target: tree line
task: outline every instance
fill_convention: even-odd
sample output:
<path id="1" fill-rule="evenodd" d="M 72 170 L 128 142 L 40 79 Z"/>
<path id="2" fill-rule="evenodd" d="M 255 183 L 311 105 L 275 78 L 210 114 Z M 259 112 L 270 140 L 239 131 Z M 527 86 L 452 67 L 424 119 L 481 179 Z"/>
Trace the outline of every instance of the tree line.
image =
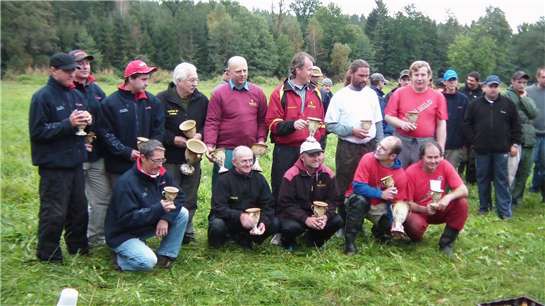
<path id="1" fill-rule="evenodd" d="M 413 60 L 422 59 L 430 62 L 435 72 L 452 67 L 463 75 L 475 69 L 484 75 L 495 73 L 506 79 L 517 69 L 522 69 L 531 74 L 545 62 L 545 17 L 534 23 L 523 23 L 514 34 L 502 9 L 488 6 L 485 15 L 467 26 L 461 25 L 452 14 L 445 23 L 439 23 L 426 16 L 411 5 L 393 15 L 383 0 L 375 0 L 376 7 L 368 16 L 343 14 L 336 4 L 323 5 L 320 0 L 277 0 L 269 10 L 250 11 L 236 2 L 228 1 L 195 2 L 190 0 L 176 1 L 37 1 L 1 1 L 1 62 L 2 76 L 6 71 L 21 72 L 30 67 L 46 67 L 51 53 L 80 48 L 95 56 L 94 69 L 112 69 L 119 74 L 130 59 L 140 58 L 169 71 L 183 60 L 196 64 L 203 78 L 219 75 L 225 66 L 225 60 L 234 55 L 246 56 L 251 75 L 285 77 L 288 73 L 289 60 L 296 51 L 304 50 L 313 56 L 326 75 L 336 79 L 341 79 L 350 61 L 361 57 L 370 63 L 373 71 L 378 71 L 391 78 L 397 78 L 399 71 L 408 67 Z"/>

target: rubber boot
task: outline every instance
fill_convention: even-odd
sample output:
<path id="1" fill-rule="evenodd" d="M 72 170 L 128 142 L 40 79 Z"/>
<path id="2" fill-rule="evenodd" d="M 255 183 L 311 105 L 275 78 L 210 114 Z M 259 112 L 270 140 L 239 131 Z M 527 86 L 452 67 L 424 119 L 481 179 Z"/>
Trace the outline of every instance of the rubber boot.
<path id="1" fill-rule="evenodd" d="M 457 238 L 459 231 L 452 228 L 448 226 L 445 226 L 445 228 L 439 240 L 439 247 L 440 251 L 447 255 L 448 257 L 452 257 L 453 253 L 454 243 Z"/>

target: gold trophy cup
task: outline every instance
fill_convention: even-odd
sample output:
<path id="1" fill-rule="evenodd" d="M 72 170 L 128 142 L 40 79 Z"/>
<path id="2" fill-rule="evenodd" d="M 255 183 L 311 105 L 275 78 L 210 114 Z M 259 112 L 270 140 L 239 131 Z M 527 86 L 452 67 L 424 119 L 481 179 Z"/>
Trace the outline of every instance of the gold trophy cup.
<path id="1" fill-rule="evenodd" d="M 430 180 L 430 194 L 432 199 L 432 203 L 430 203 L 431 207 L 435 209 L 438 205 L 437 204 L 440 200 L 442 198 L 442 194 L 443 192 L 441 188 L 441 180 Z"/>
<path id="2" fill-rule="evenodd" d="M 205 154 L 207 149 L 205 144 L 201 141 L 196 139 L 189 139 L 186 143 L 186 148 L 185 153 L 186 163 L 180 166 L 180 171 L 185 175 L 191 175 L 194 173 L 195 169 L 193 165 L 197 163 L 202 159 L 202 155 Z"/>
<path id="3" fill-rule="evenodd" d="M 409 213 L 409 206 L 407 202 L 400 201 L 394 204 L 392 210 L 393 220 L 391 230 L 392 237 L 397 240 L 408 240 L 410 239 L 404 230 L 403 224 L 405 221 Z"/>
<path id="4" fill-rule="evenodd" d="M 417 121 L 419 116 L 419 112 L 415 111 L 410 111 L 406 113 L 406 117 L 407 121 L 413 124 L 416 124 Z"/>
<path id="5" fill-rule="evenodd" d="M 137 150 L 140 151 L 141 151 L 140 146 L 144 143 L 148 141 L 149 141 L 149 139 L 144 137 L 137 137 Z"/>
<path id="6" fill-rule="evenodd" d="M 244 211 L 247 213 L 248 213 L 253 222 L 253 231 L 257 231 L 258 221 L 259 223 L 261 209 L 259 208 L 249 208 Z"/>
<path id="7" fill-rule="evenodd" d="M 265 154 L 266 154 L 268 148 L 267 144 L 261 143 L 257 143 L 253 145 L 252 145 L 251 149 L 253 153 L 255 156 L 255 161 L 251 169 L 262 172 L 263 171 L 259 163 L 259 158 Z"/>
<path id="8" fill-rule="evenodd" d="M 207 152 L 206 155 L 210 161 L 217 164 L 220 168 L 217 173 L 223 173 L 228 171 L 228 170 L 225 166 L 225 161 L 226 157 L 225 150 L 224 148 L 217 148 L 211 152 Z"/>
<path id="9" fill-rule="evenodd" d="M 309 135 L 307 138 L 307 140 L 316 140 L 314 136 L 316 132 L 320 127 L 322 124 L 322 120 L 319 118 L 312 117 L 308 117 L 307 119 L 308 121 L 308 125 Z"/>
<path id="10" fill-rule="evenodd" d="M 79 114 L 85 113 L 88 115 L 87 122 L 88 123 L 81 124 L 76 127 L 78 127 L 78 131 L 75 134 L 75 135 L 80 136 L 86 136 L 87 134 L 84 130 L 91 121 L 91 114 L 90 114 L 86 111 L 79 111 Z"/>
<path id="11" fill-rule="evenodd" d="M 179 191 L 180 190 L 176 187 L 172 186 L 167 186 L 165 187 L 164 188 L 162 194 L 166 201 L 174 201 Z"/>
<path id="12" fill-rule="evenodd" d="M 196 121 L 194 120 L 186 120 L 179 125 L 179 129 L 183 132 L 187 139 L 191 139 L 195 136 L 196 132 Z"/>
<path id="13" fill-rule="evenodd" d="M 361 124 L 361 128 L 367 132 L 371 129 L 372 124 L 372 120 L 362 120 L 360 122 Z"/>
<path id="14" fill-rule="evenodd" d="M 321 217 L 325 215 L 327 210 L 328 205 L 326 202 L 318 201 L 313 201 L 312 208 L 313 212 L 315 217 Z"/>
<path id="15" fill-rule="evenodd" d="M 394 181 L 393 176 L 389 175 L 387 176 L 380 179 L 381 184 L 384 189 L 388 189 L 388 188 L 396 186 Z"/>

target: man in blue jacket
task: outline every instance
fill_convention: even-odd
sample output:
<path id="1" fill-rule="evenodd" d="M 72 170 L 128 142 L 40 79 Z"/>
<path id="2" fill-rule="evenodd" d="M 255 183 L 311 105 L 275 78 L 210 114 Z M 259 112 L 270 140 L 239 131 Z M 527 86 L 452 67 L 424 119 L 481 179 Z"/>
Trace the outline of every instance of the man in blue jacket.
<path id="1" fill-rule="evenodd" d="M 163 165 L 165 161 L 165 149 L 159 141 L 152 139 L 140 145 L 141 152 L 134 166 L 120 177 L 113 191 L 111 203 L 108 209 L 105 225 L 106 241 L 116 254 L 115 260 L 118 267 L 123 271 L 149 271 L 156 265 L 169 269 L 179 253 L 188 219 L 188 212 L 183 206 L 185 196 L 182 191 L 178 192 L 174 200 L 162 199 L 165 187 L 173 186 L 171 177 L 167 173 Z M 145 239 L 154 236 L 161 238 L 161 243 L 155 254 L 145 243 Z"/>
<path id="2" fill-rule="evenodd" d="M 105 167 L 111 182 L 111 186 L 115 185 L 117 178 L 126 171 L 130 169 L 139 155 L 137 148 L 137 137 L 161 140 L 164 132 L 164 113 L 159 100 L 153 95 L 145 90 L 150 76 L 158 68 L 149 66 L 141 60 L 133 60 L 126 66 L 124 73 L 124 82 L 118 86 L 118 90 L 104 100 L 102 107 L 101 127 L 108 151 L 105 157 Z"/>
<path id="3" fill-rule="evenodd" d="M 87 207 L 84 190 L 84 181 L 82 164 L 87 158 L 83 137 L 76 135 L 77 127 L 92 124 L 92 117 L 88 110 L 87 104 L 83 96 L 74 89 L 74 79 L 76 64 L 73 57 L 64 53 L 57 53 L 50 58 L 49 78 L 47 84 L 35 93 L 32 98 L 29 114 L 29 129 L 31 146 L 32 164 L 39 167 L 40 183 L 39 187 L 40 203 L 37 254 L 38 259 L 42 261 L 62 262 L 63 258 L 59 243 L 64 228 L 65 232 L 65 240 L 69 254 L 88 254 L 88 241 L 86 235 L 88 218 Z"/>

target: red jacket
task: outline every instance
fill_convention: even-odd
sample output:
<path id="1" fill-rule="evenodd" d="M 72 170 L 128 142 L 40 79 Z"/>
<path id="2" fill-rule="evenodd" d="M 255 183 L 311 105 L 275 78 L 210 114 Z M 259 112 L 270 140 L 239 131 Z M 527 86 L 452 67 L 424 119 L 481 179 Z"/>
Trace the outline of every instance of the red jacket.
<path id="1" fill-rule="evenodd" d="M 299 119 L 306 119 L 309 117 L 315 117 L 324 120 L 324 109 L 319 94 L 315 89 L 307 88 L 304 104 L 304 111 L 301 112 L 302 101 L 300 96 L 294 90 L 287 80 L 275 88 L 270 97 L 270 100 L 265 119 L 266 124 L 269 128 L 272 140 L 274 143 L 297 147 L 301 145 L 309 135 L 308 127 L 300 130 L 295 130 L 294 126 L 294 122 Z M 319 141 L 325 134 L 325 129 L 323 126 L 318 129 L 314 136 Z M 282 105 L 282 96 L 284 95 L 285 105 Z"/>

